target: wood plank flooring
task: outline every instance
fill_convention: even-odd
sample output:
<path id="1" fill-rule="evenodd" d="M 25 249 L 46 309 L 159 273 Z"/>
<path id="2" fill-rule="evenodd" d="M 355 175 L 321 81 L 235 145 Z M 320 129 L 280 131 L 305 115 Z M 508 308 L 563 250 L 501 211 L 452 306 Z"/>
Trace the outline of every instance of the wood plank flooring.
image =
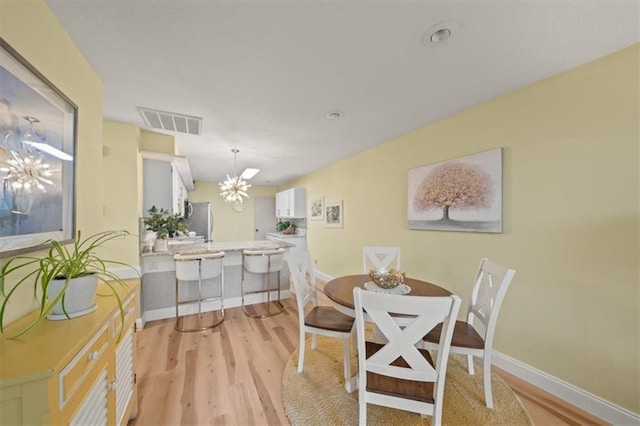
<path id="1" fill-rule="evenodd" d="M 164 320 L 147 323 L 144 330 L 138 332 L 138 348 L 136 368 L 139 400 L 138 417 L 129 425 L 288 425 L 281 398 L 281 377 L 285 363 L 298 344 L 297 310 L 293 299 L 284 301 L 285 310 L 282 314 L 263 319 L 247 318 L 240 308 L 227 309 L 224 324 L 212 330 L 193 333 L 179 333 L 173 330 L 174 320 Z M 515 377 L 500 371 L 501 375 L 518 395 L 537 425 L 598 425 L 606 423 L 566 403 Z M 328 303 L 319 287 L 320 304 Z"/>

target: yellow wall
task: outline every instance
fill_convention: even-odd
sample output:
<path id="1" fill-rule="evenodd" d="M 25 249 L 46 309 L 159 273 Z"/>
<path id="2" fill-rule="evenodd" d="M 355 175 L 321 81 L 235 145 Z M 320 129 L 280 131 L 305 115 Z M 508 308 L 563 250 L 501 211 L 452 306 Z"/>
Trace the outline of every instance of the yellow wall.
<path id="1" fill-rule="evenodd" d="M 360 272 L 362 245 L 400 245 L 403 268 L 409 275 L 438 283 L 469 300 L 473 276 L 481 257 L 488 257 L 517 269 L 500 316 L 494 348 L 499 351 L 633 411 L 640 412 L 639 219 L 639 45 L 635 46 L 507 95 L 398 138 L 287 184 L 307 188 L 308 196 L 324 195 L 325 201 L 344 200 L 344 229 L 328 229 L 320 222 L 308 221 L 308 244 L 320 270 L 333 276 Z M 498 147 L 504 147 L 503 171 L 504 233 L 496 234 L 408 230 L 406 223 L 407 171 L 412 168 Z"/>
<path id="2" fill-rule="evenodd" d="M 4 1 L 0 2 L 0 36 L 6 41 L 78 106 L 78 114 L 76 188 L 76 226 L 85 236 L 103 230 L 103 211 L 102 134 L 103 129 L 102 106 L 102 82 L 42 0 L 36 1 L 10 2 Z M 14 303 L 10 305 L 6 316 L 7 322 L 20 317 L 35 308 L 31 294 L 32 290 L 24 286 Z"/>
<path id="3" fill-rule="evenodd" d="M 140 138 L 140 129 L 135 125 L 111 121 L 104 121 L 103 169 L 105 174 L 104 187 L 104 215 L 104 228 L 110 230 L 125 229 L 134 235 L 123 240 L 112 241 L 111 246 L 113 253 L 110 259 L 134 265 L 139 265 L 138 234 L 139 230 L 138 218 L 142 216 L 139 200 L 142 189 L 139 179 L 141 165 L 138 145 Z"/>
<path id="4" fill-rule="evenodd" d="M 175 141 L 175 137 L 172 135 L 167 135 L 143 130 L 141 132 L 140 147 L 140 151 L 146 151 L 162 153 L 173 155 L 177 155 L 177 151 Z"/>
<path id="5" fill-rule="evenodd" d="M 233 211 L 230 204 L 225 203 L 220 194 L 219 184 L 215 183 L 197 181 L 195 184 L 195 190 L 189 193 L 189 201 L 194 202 L 212 202 L 212 206 L 214 219 L 213 234 L 213 240 L 217 242 L 238 241 L 243 241 L 254 240 L 254 204 L 253 199 L 256 197 L 264 197 L 275 196 L 276 188 L 268 186 L 252 186 L 249 190 L 250 197 L 245 201 L 245 211 L 241 213 L 237 213 Z"/>

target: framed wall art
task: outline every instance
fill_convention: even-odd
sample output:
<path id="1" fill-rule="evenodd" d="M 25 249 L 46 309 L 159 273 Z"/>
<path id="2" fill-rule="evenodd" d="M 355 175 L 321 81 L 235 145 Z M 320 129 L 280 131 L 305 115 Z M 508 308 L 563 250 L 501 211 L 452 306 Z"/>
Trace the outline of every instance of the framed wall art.
<path id="1" fill-rule="evenodd" d="M 327 202 L 325 205 L 325 226 L 333 228 L 343 228 L 343 201 L 338 201 L 336 202 Z"/>
<path id="2" fill-rule="evenodd" d="M 463 231 L 497 233 L 502 232 L 502 147 L 492 150 L 434 164 L 422 166 L 408 171 L 408 190 L 407 199 L 408 225 L 409 229 Z"/>
<path id="3" fill-rule="evenodd" d="M 316 196 L 314 197 L 310 197 L 309 204 L 310 204 L 309 219 L 312 220 L 324 220 L 324 213 L 323 215 L 324 208 L 324 196 Z"/>
<path id="4" fill-rule="evenodd" d="M 0 232 L 0 258 L 40 248 L 49 240 L 65 242 L 73 240 L 75 233 L 75 160 L 77 116 L 77 106 L 4 41 L 0 39 Z"/>

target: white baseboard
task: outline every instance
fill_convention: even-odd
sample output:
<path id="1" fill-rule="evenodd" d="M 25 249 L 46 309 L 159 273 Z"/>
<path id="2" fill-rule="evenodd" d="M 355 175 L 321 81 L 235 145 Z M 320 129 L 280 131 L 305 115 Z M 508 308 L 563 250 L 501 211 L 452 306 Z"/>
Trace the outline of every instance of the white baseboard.
<path id="1" fill-rule="evenodd" d="M 145 322 L 175 317 L 175 307 L 171 307 L 145 311 L 141 320 L 141 329 Z M 256 294 L 250 294 L 245 297 L 245 304 L 249 305 L 268 301 L 266 293 L 258 293 Z M 242 302 L 241 297 L 237 297 L 225 298 L 224 308 L 227 309 L 241 306 Z M 203 313 L 220 309 L 220 301 L 209 301 L 202 304 Z M 185 305 L 180 307 L 180 315 L 188 315 L 197 313 L 197 304 Z M 281 293 L 281 299 L 291 298 L 291 290 L 284 290 Z M 271 292 L 271 300 L 277 300 L 277 291 Z"/>
<path id="2" fill-rule="evenodd" d="M 315 270 L 315 275 L 317 279 L 326 283 L 327 282 L 334 278 L 333 277 L 318 270 Z"/>
<path id="3" fill-rule="evenodd" d="M 493 364 L 513 375 L 601 419 L 613 425 L 633 425 L 640 426 L 640 415 L 610 402 L 535 368 L 499 352 L 493 351 Z M 325 282 L 330 281 L 333 277 L 315 269 L 315 274 L 318 279 Z"/>
<path id="4" fill-rule="evenodd" d="M 513 375 L 605 421 L 614 425 L 640 425 L 640 415 L 618 406 L 595 395 L 535 368 L 499 352 L 493 351 L 493 364 Z"/>

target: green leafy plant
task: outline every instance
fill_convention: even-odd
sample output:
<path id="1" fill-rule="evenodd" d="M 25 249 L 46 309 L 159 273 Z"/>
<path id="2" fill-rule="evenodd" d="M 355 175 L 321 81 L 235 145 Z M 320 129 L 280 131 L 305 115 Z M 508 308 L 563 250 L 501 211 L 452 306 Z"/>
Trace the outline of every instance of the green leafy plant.
<path id="1" fill-rule="evenodd" d="M 156 233 L 156 237 L 160 239 L 176 236 L 178 232 L 184 233 L 188 233 L 188 227 L 182 220 L 182 219 L 178 213 L 172 215 L 169 211 L 163 208 L 158 209 L 155 205 L 148 210 L 149 216 L 143 220 L 147 230 L 153 231 Z"/>
<path id="2" fill-rule="evenodd" d="M 281 232 L 288 228 L 292 223 L 289 221 L 279 221 L 276 226 L 277 231 L 280 232 Z"/>
<path id="3" fill-rule="evenodd" d="M 57 304 L 61 303 L 64 314 L 69 318 L 64 306 L 66 291 L 72 279 L 91 275 L 106 284 L 116 298 L 120 312 L 121 321 L 124 321 L 125 313 L 116 286 L 128 286 L 123 280 L 113 273 L 107 270 L 107 265 L 118 265 L 130 267 L 135 271 L 132 266 L 122 262 L 103 259 L 96 254 L 96 250 L 109 241 L 131 235 L 128 231 L 104 231 L 90 236 L 83 240 L 79 230 L 76 239 L 71 245 L 64 245 L 57 241 L 50 240 L 46 242 L 52 245 L 45 256 L 19 256 L 9 259 L 0 270 L 0 290 L 4 297 L 0 310 L 0 332 L 4 333 L 4 317 L 6 309 L 16 291 L 23 285 L 33 285 L 33 295 L 39 303 L 39 311 L 34 320 L 30 323 L 14 337 L 22 335 L 27 332 L 53 311 Z M 47 289 L 54 280 L 65 280 L 62 290 L 51 300 L 47 300 Z M 14 274 L 19 274 L 24 271 L 28 271 L 12 288 L 8 289 L 6 283 L 6 278 Z"/>

